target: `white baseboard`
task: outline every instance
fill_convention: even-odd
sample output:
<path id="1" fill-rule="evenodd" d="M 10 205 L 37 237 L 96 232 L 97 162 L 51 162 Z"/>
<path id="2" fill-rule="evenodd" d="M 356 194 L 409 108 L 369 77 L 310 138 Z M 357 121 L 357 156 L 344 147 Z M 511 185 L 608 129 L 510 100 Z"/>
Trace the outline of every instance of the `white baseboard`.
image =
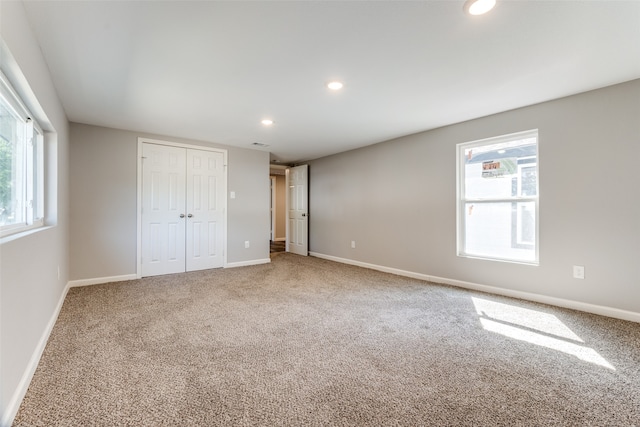
<path id="1" fill-rule="evenodd" d="M 268 258 L 264 258 L 266 259 L 260 259 L 245 261 L 227 263 L 224 267 L 227 268 L 232 268 L 246 266 L 256 265 L 270 263 L 272 259 Z"/>
<path id="2" fill-rule="evenodd" d="M 77 287 L 93 285 L 139 279 L 139 277 L 135 274 L 129 274 L 127 275 L 113 276 L 96 278 L 76 280 L 69 282 L 69 287 Z M 228 268 L 262 264 L 271 262 L 270 258 L 262 259 L 238 262 L 228 263 L 223 267 Z"/>
<path id="3" fill-rule="evenodd" d="M 444 284 L 499 295 L 532 301 L 605 316 L 640 323 L 640 313 L 615 308 L 559 298 L 544 295 L 513 290 L 486 285 L 429 275 L 388 267 L 313 252 L 309 252 L 311 256 L 338 262 L 362 267 L 407 277 L 428 281 L 434 283 Z"/>
<path id="4" fill-rule="evenodd" d="M 86 279 L 75 280 L 69 282 L 69 287 L 77 287 L 108 283 L 115 282 L 138 279 L 138 276 L 135 274 L 127 274 L 129 275 L 124 275 L 105 277 Z"/>
<path id="5" fill-rule="evenodd" d="M 427 281 L 431 281 L 431 276 L 399 269 L 372 264 L 354 260 L 327 255 L 314 252 L 310 252 L 309 255 L 320 258 L 338 262 L 362 267 L 398 275 Z"/>
<path id="6" fill-rule="evenodd" d="M 36 370 L 50 335 L 57 320 L 67 294 L 70 288 L 70 283 L 67 283 L 60 297 L 56 307 L 49 320 L 31 357 L 16 389 L 10 399 L 5 412 L 0 420 L 0 426 L 10 426 L 18 412 L 20 405 L 26 394 L 31 381 Z"/>

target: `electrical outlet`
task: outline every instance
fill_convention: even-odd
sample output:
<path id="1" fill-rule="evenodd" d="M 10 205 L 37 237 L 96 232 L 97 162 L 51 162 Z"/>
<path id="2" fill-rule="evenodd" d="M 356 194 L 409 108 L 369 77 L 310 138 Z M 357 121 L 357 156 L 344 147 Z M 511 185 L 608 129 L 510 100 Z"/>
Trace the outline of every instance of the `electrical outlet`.
<path id="1" fill-rule="evenodd" d="M 356 243 L 355 241 L 351 241 L 351 248 L 356 248 Z"/>
<path id="2" fill-rule="evenodd" d="M 250 241 L 245 241 L 245 248 L 250 248 Z"/>
<path id="3" fill-rule="evenodd" d="M 577 279 L 584 279 L 585 277 L 585 270 L 584 266 L 580 266 L 574 265 L 573 268 L 573 277 Z"/>

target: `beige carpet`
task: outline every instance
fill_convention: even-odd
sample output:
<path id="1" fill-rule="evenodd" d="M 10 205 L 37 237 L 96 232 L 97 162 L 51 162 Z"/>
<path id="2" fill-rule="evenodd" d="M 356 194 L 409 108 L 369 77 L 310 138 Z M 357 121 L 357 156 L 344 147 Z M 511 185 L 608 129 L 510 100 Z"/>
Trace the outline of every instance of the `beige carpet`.
<path id="1" fill-rule="evenodd" d="M 323 426 L 550 426 L 640 426 L 640 324 L 622 321 L 423 282 L 313 258 L 284 254 L 275 255 L 271 264 L 240 268 L 190 273 L 71 289 L 14 425 L 20 426 L 91 425 L 116 426 L 196 425 Z"/>

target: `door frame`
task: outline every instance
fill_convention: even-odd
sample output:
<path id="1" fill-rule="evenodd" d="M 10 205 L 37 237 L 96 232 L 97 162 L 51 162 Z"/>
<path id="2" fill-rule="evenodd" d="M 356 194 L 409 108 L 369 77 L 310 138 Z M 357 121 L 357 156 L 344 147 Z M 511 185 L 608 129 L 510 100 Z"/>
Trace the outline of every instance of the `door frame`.
<path id="1" fill-rule="evenodd" d="M 285 173 L 285 192 L 286 190 L 285 197 L 285 252 L 290 252 L 289 242 L 290 232 L 289 218 L 290 200 L 290 192 L 289 187 L 290 183 L 289 178 L 290 168 L 286 166 Z"/>
<path id="2" fill-rule="evenodd" d="M 269 178 L 276 178 L 276 187 L 277 185 L 277 177 L 282 176 L 285 180 L 285 191 L 284 189 L 285 205 L 284 211 L 285 219 L 284 221 L 285 225 L 285 235 L 284 239 L 285 243 L 285 251 L 289 252 L 288 251 L 288 229 L 289 229 L 287 216 L 288 216 L 288 172 L 287 172 L 290 167 L 285 165 L 271 164 Z M 273 193 L 274 200 L 271 202 L 274 203 L 274 222 L 272 226 L 275 232 L 276 226 L 276 219 L 277 221 L 275 206 L 278 196 L 277 188 Z M 271 173 L 272 170 L 276 170 L 283 171 L 283 174 L 277 173 Z M 277 241 L 274 233 L 274 242 Z"/>
<path id="3" fill-rule="evenodd" d="M 227 268 L 227 209 L 228 199 L 227 195 L 228 169 L 228 152 L 226 149 L 190 144 L 181 143 L 142 137 L 138 137 L 137 154 L 137 226 L 136 276 L 139 280 L 142 276 L 142 266 L 141 262 L 142 256 L 142 175 L 143 143 L 152 144 L 205 151 L 218 152 L 223 154 L 224 173 L 223 176 L 224 201 L 223 212 L 223 231 L 222 235 L 223 241 L 223 268 Z"/>
<path id="4" fill-rule="evenodd" d="M 271 196 L 271 231 L 270 238 L 271 242 L 275 242 L 276 220 L 276 185 L 277 181 L 276 176 L 270 175 L 269 180 L 270 178 Z"/>

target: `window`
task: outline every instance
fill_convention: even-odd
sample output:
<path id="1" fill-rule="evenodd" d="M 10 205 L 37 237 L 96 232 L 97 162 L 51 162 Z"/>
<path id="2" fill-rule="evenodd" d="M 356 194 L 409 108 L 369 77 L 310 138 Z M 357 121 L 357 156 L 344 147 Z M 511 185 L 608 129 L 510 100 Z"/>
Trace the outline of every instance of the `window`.
<path id="1" fill-rule="evenodd" d="M 0 73 L 0 236 L 8 235 L 43 225 L 43 186 L 43 133 L 15 92 L 4 75 Z"/>
<path id="2" fill-rule="evenodd" d="M 463 256 L 538 264 L 538 167 L 537 152 L 538 132 L 536 130 L 466 143 L 458 144 L 458 255 Z"/>

